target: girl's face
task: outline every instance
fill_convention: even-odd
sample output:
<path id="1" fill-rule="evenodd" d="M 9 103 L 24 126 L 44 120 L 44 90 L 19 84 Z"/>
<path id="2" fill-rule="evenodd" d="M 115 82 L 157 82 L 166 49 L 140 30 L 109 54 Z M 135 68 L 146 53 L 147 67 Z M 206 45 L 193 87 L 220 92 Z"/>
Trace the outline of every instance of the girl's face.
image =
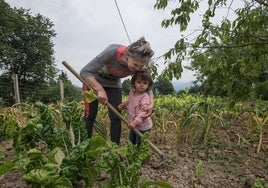
<path id="1" fill-rule="evenodd" d="M 137 78 L 134 83 L 135 92 L 142 93 L 146 91 L 148 89 L 149 85 L 149 81 L 145 80 L 140 79 L 142 78 Z"/>
<path id="2" fill-rule="evenodd" d="M 128 69 L 132 72 L 139 71 L 137 70 L 142 70 L 144 68 L 145 64 L 145 63 L 141 61 L 137 61 L 132 58 L 128 57 L 127 64 Z"/>

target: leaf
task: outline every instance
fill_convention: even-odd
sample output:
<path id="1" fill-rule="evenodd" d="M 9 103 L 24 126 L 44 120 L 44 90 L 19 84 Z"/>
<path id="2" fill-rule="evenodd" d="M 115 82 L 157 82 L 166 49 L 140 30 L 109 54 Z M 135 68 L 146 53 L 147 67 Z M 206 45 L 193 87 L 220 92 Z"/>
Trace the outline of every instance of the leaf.
<path id="1" fill-rule="evenodd" d="M 96 99 L 96 96 L 92 89 L 88 90 L 90 91 L 83 91 L 82 95 L 84 96 L 86 102 L 90 103 Z"/>
<path id="2" fill-rule="evenodd" d="M 6 173 L 13 170 L 15 165 L 13 162 L 6 162 L 1 164 L 0 165 L 0 178 Z"/>
<path id="3" fill-rule="evenodd" d="M 61 176 L 60 178 L 56 179 L 57 180 L 53 183 L 53 187 L 58 188 L 72 188 L 73 186 L 71 182 L 68 178 L 64 177 Z"/>
<path id="4" fill-rule="evenodd" d="M 57 167 L 59 168 L 61 164 L 63 159 L 64 159 L 65 155 L 61 149 L 58 149 L 57 154 L 56 152 L 54 159 L 55 157 L 55 162 L 57 163 Z"/>
<path id="5" fill-rule="evenodd" d="M 70 141 L 72 145 L 73 148 L 75 145 L 75 138 L 72 125 L 70 125 L 69 131 Z"/>

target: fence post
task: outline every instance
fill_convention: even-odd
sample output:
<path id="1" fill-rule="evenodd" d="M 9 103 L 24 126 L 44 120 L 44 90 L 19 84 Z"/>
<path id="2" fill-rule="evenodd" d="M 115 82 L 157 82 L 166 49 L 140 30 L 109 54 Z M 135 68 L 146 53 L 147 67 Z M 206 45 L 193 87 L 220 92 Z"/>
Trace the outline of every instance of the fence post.
<path id="1" fill-rule="evenodd" d="M 18 75 L 17 74 L 13 74 L 12 76 L 14 88 L 14 95 L 15 103 L 20 103 L 19 87 L 18 82 Z"/>
<path id="2" fill-rule="evenodd" d="M 64 98 L 64 85 L 62 80 L 59 80 L 60 90 L 60 92 L 61 100 L 65 99 Z"/>

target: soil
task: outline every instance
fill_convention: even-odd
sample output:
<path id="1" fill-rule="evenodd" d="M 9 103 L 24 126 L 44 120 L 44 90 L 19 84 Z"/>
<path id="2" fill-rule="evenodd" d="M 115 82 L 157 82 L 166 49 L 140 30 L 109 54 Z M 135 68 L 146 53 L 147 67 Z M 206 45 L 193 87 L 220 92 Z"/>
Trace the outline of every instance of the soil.
<path id="1" fill-rule="evenodd" d="M 258 137 L 248 137 L 251 135 L 246 126 L 242 121 L 233 122 L 225 129 L 219 129 L 211 130 L 209 144 L 205 147 L 201 147 L 200 144 L 178 144 L 174 133 L 176 128 L 173 126 L 168 127 L 166 133 L 159 129 L 151 133 L 151 142 L 166 155 L 166 160 L 164 164 L 156 168 L 156 166 L 159 162 L 159 156 L 154 153 L 150 161 L 144 164 L 141 170 L 141 175 L 149 178 L 153 180 L 159 180 L 167 182 L 177 188 L 183 187 L 184 188 L 190 187 L 201 188 L 248 188 L 252 187 L 257 178 L 263 178 L 266 182 L 266 186 L 268 181 L 268 139 L 267 128 L 265 132 L 260 150 L 257 154 Z M 24 188 L 29 187 L 22 180 L 20 173 L 15 171 L 7 174 L 0 179 L 0 188 Z M 0 144 L 0 149 L 7 153 L 4 161 L 12 160 L 14 153 L 11 140 Z M 204 172 L 197 175 L 196 169 L 200 162 Z M 124 132 L 122 142 L 127 137 Z"/>

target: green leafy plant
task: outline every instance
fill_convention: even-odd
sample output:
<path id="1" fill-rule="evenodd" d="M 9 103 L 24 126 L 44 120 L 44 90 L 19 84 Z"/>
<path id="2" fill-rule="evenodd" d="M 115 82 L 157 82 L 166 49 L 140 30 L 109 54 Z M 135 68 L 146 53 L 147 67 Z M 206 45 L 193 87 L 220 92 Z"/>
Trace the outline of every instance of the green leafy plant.
<path id="1" fill-rule="evenodd" d="M 203 175 L 204 171 L 202 162 L 200 159 L 198 163 L 196 166 L 196 175 L 199 180 Z"/>
<path id="2" fill-rule="evenodd" d="M 88 139 L 83 138 L 79 132 L 80 128 L 85 127 L 82 121 L 82 111 L 79 103 L 68 103 L 66 104 L 60 103 L 48 105 L 38 102 L 35 106 L 22 127 L 18 127 L 17 139 L 14 145 L 16 150 L 14 160 L 0 163 L 0 177 L 4 176 L 9 171 L 19 170 L 23 176 L 23 180 L 34 187 L 70 187 L 80 181 L 85 182 L 87 188 L 97 184 L 103 187 L 117 187 L 121 186 L 132 187 L 148 187 L 155 185 L 162 187 L 173 187 L 165 182 L 152 180 L 140 177 L 140 170 L 142 165 L 145 161 L 150 159 L 150 149 L 148 141 L 148 136 L 146 133 L 142 138 L 142 144 L 138 147 L 129 143 L 127 146 L 119 146 L 103 137 L 98 136 Z M 96 179 L 105 173 L 109 178 L 100 182 Z M 103 109 L 103 113 L 107 115 L 107 109 Z M 11 121 L 15 125 L 16 121 Z"/>
<path id="3" fill-rule="evenodd" d="M 267 188 L 268 187 L 268 183 L 266 182 L 264 178 L 257 178 L 255 181 L 253 186 L 251 187 L 254 188 Z"/>
<path id="4" fill-rule="evenodd" d="M 178 139 L 182 139 L 187 142 L 191 139 L 193 142 L 195 139 L 202 141 L 203 145 L 206 145 L 207 143 L 210 131 L 212 125 L 216 123 L 216 120 L 220 122 L 223 127 L 224 125 L 224 121 L 219 114 L 219 112 L 217 112 L 214 99 L 207 98 L 206 100 L 198 102 L 191 104 L 185 108 L 178 132 Z"/>
<path id="5" fill-rule="evenodd" d="M 60 167 L 60 174 L 62 174 L 68 178 L 73 182 L 77 182 L 83 180 L 86 184 L 87 188 L 93 186 L 99 174 L 99 170 L 98 163 L 94 163 L 95 160 L 98 161 L 99 155 L 105 152 L 107 145 L 106 141 L 103 138 L 99 137 L 94 137 L 90 139 L 87 139 L 76 146 L 69 153 L 62 161 L 62 163 Z"/>

